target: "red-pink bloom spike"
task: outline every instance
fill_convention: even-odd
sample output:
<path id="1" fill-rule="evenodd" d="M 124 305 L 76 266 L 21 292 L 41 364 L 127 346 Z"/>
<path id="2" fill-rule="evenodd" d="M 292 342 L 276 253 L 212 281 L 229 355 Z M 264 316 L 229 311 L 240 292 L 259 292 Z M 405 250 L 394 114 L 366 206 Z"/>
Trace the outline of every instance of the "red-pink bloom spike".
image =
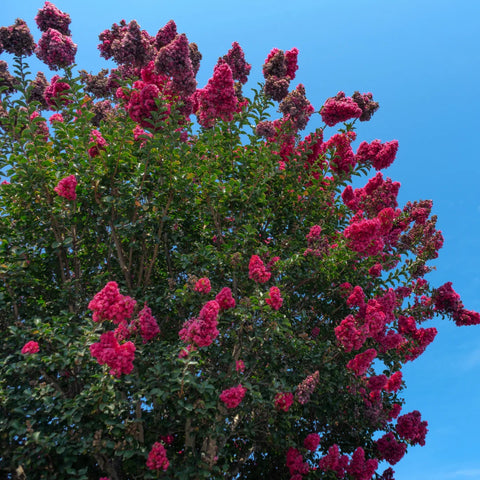
<path id="1" fill-rule="evenodd" d="M 232 295 L 230 288 L 226 287 L 224 287 L 217 295 L 215 298 L 219 305 L 221 310 L 227 310 L 231 308 L 234 308 L 236 304 L 235 300 Z"/>
<path id="2" fill-rule="evenodd" d="M 37 135 L 44 138 L 45 142 L 48 141 L 49 135 L 49 131 L 47 123 L 44 121 L 38 121 L 34 123 L 36 126 L 35 135 Z M 38 111 L 34 111 L 30 116 L 30 121 L 32 121 L 36 118 L 40 116 L 40 114 Z"/>
<path id="3" fill-rule="evenodd" d="M 274 401 L 275 407 L 279 410 L 283 410 L 281 411 L 287 412 L 293 404 L 294 402 L 294 397 L 292 393 L 288 392 L 280 392 L 276 394 Z"/>
<path id="4" fill-rule="evenodd" d="M 389 432 L 376 441 L 377 448 L 379 452 L 380 456 L 379 458 L 388 461 L 392 466 L 402 459 L 405 454 L 407 446 L 405 443 L 399 442 L 396 440 L 392 432 Z"/>
<path id="5" fill-rule="evenodd" d="M 265 300 L 267 304 L 269 304 L 272 309 L 275 310 L 279 310 L 283 304 L 283 300 L 281 296 L 280 291 L 278 287 L 271 287 L 269 291 L 270 297 Z"/>
<path id="6" fill-rule="evenodd" d="M 250 260 L 249 265 L 249 278 L 259 283 L 265 283 L 271 278 L 271 274 L 266 268 L 262 260 L 257 255 L 253 255 Z"/>
<path id="7" fill-rule="evenodd" d="M 204 88 L 196 91 L 194 95 L 194 108 L 199 124 L 206 128 L 212 127 L 216 120 L 232 121 L 233 115 L 237 110 L 238 104 L 238 100 L 235 93 L 232 72 L 230 68 L 227 64 L 223 64 L 215 66 L 213 76 Z"/>
<path id="8" fill-rule="evenodd" d="M 351 360 L 347 364 L 347 368 L 351 370 L 358 376 L 364 375 L 370 366 L 373 360 L 377 356 L 377 352 L 375 349 L 371 348 L 362 353 L 358 354 Z"/>
<path id="9" fill-rule="evenodd" d="M 0 27 L 0 54 L 3 50 L 16 56 L 31 56 L 35 47 L 35 42 L 25 21 L 17 18 L 13 25 L 6 27 Z"/>
<path id="10" fill-rule="evenodd" d="M 71 35 L 69 28 L 71 22 L 70 15 L 60 10 L 53 4 L 47 1 L 46 0 L 44 7 L 38 10 L 35 20 L 40 31 L 44 32 L 51 28 L 55 29 L 65 35 Z"/>
<path id="11" fill-rule="evenodd" d="M 146 343 L 160 333 L 160 329 L 158 325 L 157 320 L 153 316 L 150 308 L 145 304 L 144 308 L 139 312 L 138 317 L 138 321 L 140 328 L 140 334 L 143 340 L 143 343 Z"/>
<path id="12" fill-rule="evenodd" d="M 367 383 L 368 389 L 372 392 L 379 392 L 384 389 L 387 383 L 388 379 L 386 375 L 381 375 L 373 376 L 369 377 Z"/>
<path id="13" fill-rule="evenodd" d="M 173 78 L 173 82 L 172 86 L 175 92 L 188 96 L 192 95 L 195 91 L 197 84 L 195 79 L 195 75 L 190 57 L 190 50 L 188 40 L 184 33 L 176 36 L 173 41 L 160 49 L 155 60 L 155 73 L 162 75 L 166 75 Z"/>
<path id="14" fill-rule="evenodd" d="M 243 373 L 245 369 L 245 364 L 243 360 L 237 360 L 236 362 L 236 366 L 235 368 L 237 372 Z"/>
<path id="15" fill-rule="evenodd" d="M 64 68 L 73 64 L 75 60 L 75 55 L 77 51 L 77 45 L 73 43 L 71 37 L 63 34 L 57 30 L 50 28 L 45 32 L 43 33 L 35 50 L 37 57 L 41 60 L 52 70 L 59 70 L 60 68 Z"/>
<path id="16" fill-rule="evenodd" d="M 118 324 L 125 322 L 131 317 L 136 304 L 136 302 L 132 297 L 120 295 L 117 282 L 108 282 L 106 286 L 99 292 L 98 292 L 90 302 L 88 306 L 89 309 L 94 311 L 93 316 L 93 321 L 98 322 L 105 320 L 111 320 L 113 323 Z"/>
<path id="17" fill-rule="evenodd" d="M 99 342 L 95 343 L 90 346 L 90 350 L 93 357 L 95 357 L 100 365 L 107 364 L 110 368 L 110 374 L 119 377 L 123 374 L 129 374 L 133 369 L 133 364 L 135 349 L 135 345 L 130 341 L 120 345 L 117 340 L 113 331 L 109 331 L 102 334 Z"/>
<path id="18" fill-rule="evenodd" d="M 352 315 L 348 315 L 335 329 L 335 334 L 339 342 L 344 348 L 346 352 L 350 352 L 352 350 L 357 350 L 362 347 L 368 336 L 368 331 L 364 328 L 358 325 L 356 319 Z"/>
<path id="19" fill-rule="evenodd" d="M 155 38 L 155 44 L 158 50 L 165 46 L 174 40 L 177 34 L 177 28 L 175 22 L 171 19 L 166 25 L 159 30 Z"/>
<path id="20" fill-rule="evenodd" d="M 362 219 L 351 224 L 344 231 L 344 235 L 348 242 L 348 247 L 352 250 L 367 256 L 372 256 L 381 252 L 384 247 L 384 242 L 381 233 L 381 224 L 378 218 L 372 219 Z"/>
<path id="21" fill-rule="evenodd" d="M 321 110 L 322 120 L 329 126 L 333 126 L 340 122 L 355 118 L 360 118 L 362 114 L 362 110 L 354 100 L 350 97 L 346 97 L 344 92 L 341 91 L 334 97 L 327 99 Z"/>
<path id="22" fill-rule="evenodd" d="M 428 431 L 427 427 L 429 422 L 421 421 L 421 415 L 419 411 L 415 410 L 398 418 L 396 430 L 400 437 L 410 442 L 411 445 L 419 444 L 423 446 L 425 445 L 425 438 Z"/>
<path id="23" fill-rule="evenodd" d="M 242 401 L 245 395 L 247 389 L 240 384 L 238 386 L 230 388 L 225 390 L 221 393 L 219 398 L 225 405 L 228 409 L 232 409 L 237 407 Z"/>
<path id="24" fill-rule="evenodd" d="M 375 112 L 378 110 L 379 106 L 378 102 L 373 101 L 373 97 L 372 93 L 368 93 L 362 94 L 356 90 L 352 96 L 353 101 L 357 104 L 362 111 L 362 114 L 359 119 L 361 121 L 369 121 Z"/>
<path id="25" fill-rule="evenodd" d="M 307 462 L 303 462 L 303 458 L 301 454 L 296 448 L 290 447 L 286 455 L 286 465 L 290 472 L 293 478 L 298 478 L 297 475 L 304 475 L 308 474 L 310 468 Z"/>
<path id="26" fill-rule="evenodd" d="M 237 42 L 232 42 L 232 48 L 219 60 L 219 64 L 221 60 L 229 65 L 232 71 L 232 75 L 234 80 L 238 81 L 243 84 L 247 82 L 249 73 L 251 69 L 251 65 L 246 62 L 245 59 L 244 53 L 241 47 Z"/>
<path id="27" fill-rule="evenodd" d="M 316 433 L 310 433 L 305 439 L 303 443 L 304 447 L 312 452 L 316 451 L 320 443 L 320 436 Z"/>
<path id="28" fill-rule="evenodd" d="M 56 113 L 50 116 L 49 122 L 52 124 L 56 122 L 60 123 L 64 123 L 64 119 L 61 113 Z"/>
<path id="29" fill-rule="evenodd" d="M 336 472 L 338 478 L 343 478 L 345 475 L 345 469 L 347 468 L 349 460 L 347 455 L 340 455 L 339 447 L 336 443 L 329 448 L 328 452 L 325 456 L 320 459 L 318 465 L 321 470 L 325 472 L 330 471 Z"/>
<path id="30" fill-rule="evenodd" d="M 315 110 L 314 108 L 305 96 L 305 87 L 300 83 L 296 88 L 283 99 L 279 106 L 279 110 L 283 113 L 285 120 L 290 121 L 293 127 L 297 130 L 303 130 L 306 126 L 312 114 Z"/>
<path id="31" fill-rule="evenodd" d="M 400 388 L 402 385 L 402 371 L 398 371 L 396 372 L 390 376 L 385 387 L 387 391 L 392 392 L 397 392 Z"/>
<path id="32" fill-rule="evenodd" d="M 88 150 L 88 153 L 91 158 L 98 156 L 101 150 L 105 150 L 105 148 L 109 145 L 98 130 L 95 129 L 91 131 L 89 139 L 90 147 Z"/>
<path id="33" fill-rule="evenodd" d="M 297 60 L 299 51 L 295 46 L 292 49 L 285 52 L 286 77 L 290 80 L 294 80 L 296 72 L 298 68 Z"/>
<path id="34" fill-rule="evenodd" d="M 185 322 L 179 333 L 180 338 L 186 343 L 194 342 L 198 347 L 205 347 L 211 344 L 219 334 L 217 327 L 218 324 L 217 317 L 220 310 L 220 306 L 217 301 L 208 301 L 201 310 L 198 318 L 192 318 Z"/>
<path id="35" fill-rule="evenodd" d="M 60 79 L 59 75 L 54 75 L 50 81 L 50 85 L 45 88 L 44 93 L 44 98 L 46 103 L 51 109 L 55 109 L 58 104 L 65 105 L 73 102 L 66 97 L 67 90 L 70 90 L 70 86 L 68 83 L 59 81 Z"/>
<path id="36" fill-rule="evenodd" d="M 165 448 L 160 442 L 155 442 L 148 456 L 146 464 L 147 468 L 151 470 L 161 470 L 166 471 L 169 466 L 169 460 L 168 460 Z"/>
<path id="37" fill-rule="evenodd" d="M 330 163 L 330 168 L 335 174 L 349 173 L 351 169 L 355 167 L 356 163 L 356 159 L 351 146 L 351 142 L 355 140 L 355 132 L 349 132 L 345 134 L 336 134 L 334 135 L 322 145 L 322 151 L 330 151 L 333 153 L 333 157 Z"/>
<path id="38" fill-rule="evenodd" d="M 352 292 L 348 298 L 347 301 L 347 305 L 351 307 L 354 306 L 363 307 L 365 304 L 365 295 L 362 288 L 359 286 L 355 286 Z"/>
<path id="39" fill-rule="evenodd" d="M 348 474 L 352 476 L 356 480 L 371 480 L 378 466 L 378 461 L 375 459 L 371 459 L 365 460 L 365 453 L 362 447 L 358 447 L 354 452 L 351 459 L 350 463 L 346 469 Z"/>
<path id="40" fill-rule="evenodd" d="M 357 150 L 356 161 L 360 164 L 371 164 L 377 171 L 388 167 L 394 162 L 396 154 L 398 150 L 398 140 L 393 140 L 383 144 L 378 140 L 374 140 L 372 143 L 362 142 Z"/>
<path id="41" fill-rule="evenodd" d="M 318 384 L 320 379 L 318 370 L 311 375 L 307 376 L 297 387 L 295 394 L 298 402 L 303 405 L 308 402 L 313 392 Z"/>
<path id="42" fill-rule="evenodd" d="M 211 291 L 211 287 L 210 280 L 205 277 L 198 280 L 195 285 L 194 290 L 202 294 L 207 294 Z"/>
<path id="43" fill-rule="evenodd" d="M 22 347 L 21 352 L 23 354 L 34 354 L 39 352 L 39 345 L 37 342 L 33 341 L 29 341 Z"/>
<path id="44" fill-rule="evenodd" d="M 71 176 L 66 177 L 59 181 L 58 185 L 53 189 L 58 195 L 62 197 L 72 201 L 76 199 L 76 189 L 77 183 L 76 179 L 74 175 L 69 175 Z"/>

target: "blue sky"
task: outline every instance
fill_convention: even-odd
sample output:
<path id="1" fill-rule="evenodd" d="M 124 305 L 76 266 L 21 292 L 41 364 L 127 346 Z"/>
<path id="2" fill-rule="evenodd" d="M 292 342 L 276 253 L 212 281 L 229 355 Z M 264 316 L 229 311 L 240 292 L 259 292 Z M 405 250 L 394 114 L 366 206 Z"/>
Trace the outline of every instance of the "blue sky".
<path id="1" fill-rule="evenodd" d="M 362 124 L 357 134 L 362 141 L 398 139 L 400 146 L 396 162 L 384 174 L 402 183 L 399 199 L 402 206 L 407 200 L 432 199 L 446 243 L 435 264 L 438 269 L 427 277 L 436 287 L 450 280 L 468 309 L 480 311 L 480 259 L 479 255 L 480 203 L 478 183 L 480 168 L 476 115 L 480 110 L 480 42 L 479 38 L 480 0 L 295 0 L 192 1 L 136 0 L 84 0 L 80 1 L 58 0 L 54 4 L 71 15 L 73 39 L 78 44 L 77 65 L 93 73 L 110 64 L 99 57 L 97 47 L 99 33 L 121 19 L 134 19 L 152 35 L 169 20 L 174 18 L 179 31 L 198 44 L 203 58 L 198 80 L 201 87 L 206 83 L 219 56 L 225 54 L 234 40 L 239 42 L 253 67 L 249 86 L 254 87 L 261 79 L 261 66 L 271 47 L 289 49 L 296 46 L 300 52 L 297 80 L 305 85 L 307 96 L 317 111 L 327 98 L 343 89 L 350 96 L 354 90 L 371 91 L 381 107 L 370 123 Z M 437 319 L 425 326 L 436 326 L 439 332 L 436 340 L 419 359 L 404 368 L 404 378 L 407 384 L 405 413 L 417 408 L 429 423 L 426 447 L 413 447 L 405 458 L 394 467 L 396 480 L 480 480 L 480 456 L 478 452 L 478 433 L 480 426 L 480 327 L 459 327 Z M 35 0 L 5 1 L 0 12 L 0 25 L 9 25 L 18 17 L 25 19 L 39 39 L 33 18 L 44 2 Z M 317 120 L 311 122 L 310 129 L 320 125 Z"/>

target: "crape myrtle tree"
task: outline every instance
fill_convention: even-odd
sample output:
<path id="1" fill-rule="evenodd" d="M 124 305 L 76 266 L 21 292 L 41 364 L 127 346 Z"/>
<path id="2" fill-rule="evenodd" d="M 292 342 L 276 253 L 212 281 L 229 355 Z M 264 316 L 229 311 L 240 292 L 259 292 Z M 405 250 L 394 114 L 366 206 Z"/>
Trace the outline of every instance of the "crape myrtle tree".
<path id="1" fill-rule="evenodd" d="M 42 34 L 37 45 L 23 19 L 0 29 L 0 51 L 11 55 L 11 65 L 0 60 L 0 110 L 2 183 L 0 187 L 0 472 L 1 478 L 122 480 L 151 479 L 394 479 L 392 468 L 412 445 L 424 444 L 428 425 L 418 411 L 402 411 L 402 365 L 417 358 L 434 339 L 437 329 L 420 325 L 438 314 L 466 326 L 480 323 L 480 315 L 465 308 L 450 282 L 435 289 L 425 278 L 443 243 L 429 199 L 397 205 L 399 184 L 381 174 L 395 159 L 398 142 L 375 140 L 356 143 L 355 122 L 369 121 L 379 106 L 370 93 L 336 94 L 317 110 L 307 100 L 303 85 L 291 86 L 297 71 L 297 50 L 271 50 L 263 66 L 264 83 L 248 97 L 241 93 L 251 68 L 237 42 L 218 62 L 206 87 L 198 88 L 195 78 L 202 56 L 171 20 L 152 37 L 134 21 L 123 21 L 100 33 L 100 56 L 116 61 L 117 67 L 94 74 L 72 71 L 76 49 L 69 29 L 70 17 L 47 1 L 35 19 Z M 49 79 L 41 72 L 31 76 L 26 59 L 33 53 L 56 73 Z M 324 126 L 306 135 L 304 131 L 312 115 L 320 115 Z M 366 177 L 363 188 L 351 188 L 353 177 Z"/>

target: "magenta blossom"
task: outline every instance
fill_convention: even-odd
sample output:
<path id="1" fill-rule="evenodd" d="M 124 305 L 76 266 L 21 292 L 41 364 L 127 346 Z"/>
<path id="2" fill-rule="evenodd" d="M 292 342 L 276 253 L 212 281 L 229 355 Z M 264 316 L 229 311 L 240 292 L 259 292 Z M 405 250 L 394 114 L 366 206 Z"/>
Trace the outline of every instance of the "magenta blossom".
<path id="1" fill-rule="evenodd" d="M 21 353 L 24 354 L 34 354 L 39 352 L 39 345 L 37 342 L 33 341 L 28 341 L 22 348 Z"/>
<path id="2" fill-rule="evenodd" d="M 59 181 L 58 185 L 53 189 L 58 195 L 62 197 L 72 201 L 76 199 L 76 189 L 77 183 L 76 179 L 74 175 L 69 175 L 71 176 L 66 177 Z"/>

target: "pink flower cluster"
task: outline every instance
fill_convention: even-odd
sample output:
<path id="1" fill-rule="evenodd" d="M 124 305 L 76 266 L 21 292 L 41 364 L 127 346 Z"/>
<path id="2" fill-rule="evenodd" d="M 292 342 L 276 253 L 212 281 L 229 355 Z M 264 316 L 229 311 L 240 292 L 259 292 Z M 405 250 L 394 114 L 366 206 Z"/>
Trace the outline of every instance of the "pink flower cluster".
<path id="1" fill-rule="evenodd" d="M 232 71 L 228 64 L 224 63 L 215 66 L 213 74 L 205 87 L 196 91 L 193 97 L 194 105 L 193 109 L 196 114 L 199 124 L 206 128 L 212 127 L 216 120 L 232 121 L 234 113 L 238 111 L 238 100 L 235 92 Z"/>
<path id="2" fill-rule="evenodd" d="M 282 101 L 279 106 L 279 111 L 283 113 L 284 119 L 285 122 L 289 122 L 295 130 L 303 130 L 306 126 L 312 114 L 315 110 L 314 108 L 305 96 L 305 89 L 303 84 L 299 84 L 296 89 L 289 93 Z"/>
<path id="3" fill-rule="evenodd" d="M 141 146 L 143 147 L 146 143 L 146 138 L 144 137 L 152 138 L 153 134 L 149 132 L 147 132 L 138 125 L 136 125 L 133 131 L 135 141 L 142 141 Z"/>
<path id="4" fill-rule="evenodd" d="M 105 150 L 105 148 L 109 145 L 98 130 L 95 129 L 90 132 L 89 142 L 90 146 L 88 153 L 91 158 L 98 156 L 101 150 Z"/>
<path id="5" fill-rule="evenodd" d="M 347 364 L 347 368 L 353 371 L 357 376 L 361 376 L 365 374 L 369 367 L 370 367 L 373 360 L 377 355 L 377 351 L 375 349 L 371 348 L 357 355 L 351 360 Z"/>
<path id="6" fill-rule="evenodd" d="M 350 185 L 345 188 L 342 194 L 343 202 L 352 210 L 356 212 L 360 210 L 364 211 L 371 218 L 376 217 L 380 211 L 386 208 L 390 208 L 395 209 L 398 205 L 397 198 L 400 187 L 400 182 L 392 182 L 390 178 L 383 180 L 382 172 L 378 172 L 375 177 L 371 178 L 364 187 L 353 190 Z"/>
<path id="7" fill-rule="evenodd" d="M 37 135 L 44 138 L 45 142 L 48 141 L 49 135 L 49 131 L 47 123 L 44 121 L 40 120 L 33 123 L 36 127 L 35 131 L 35 135 Z M 35 118 L 40 117 L 40 113 L 38 111 L 34 111 L 30 116 L 30 121 L 33 121 Z"/>
<path id="8" fill-rule="evenodd" d="M 123 19 L 119 24 L 113 24 L 111 28 L 103 31 L 98 37 L 102 43 L 97 46 L 100 51 L 100 55 L 106 59 L 112 58 L 117 64 L 124 65 L 132 65 L 140 68 L 153 59 L 154 51 L 152 44 L 153 40 L 148 33 L 140 28 L 137 22 L 133 20 L 127 25 Z"/>
<path id="9" fill-rule="evenodd" d="M 295 394 L 298 402 L 303 405 L 308 402 L 313 392 L 318 384 L 320 379 L 318 370 L 311 375 L 307 376 L 297 387 Z"/>
<path id="10" fill-rule="evenodd" d="M 356 159 L 351 146 L 351 142 L 355 141 L 356 135 L 354 132 L 348 132 L 334 135 L 324 143 L 322 145 L 321 154 L 329 150 L 332 154 L 332 158 L 330 162 L 330 168 L 333 172 L 338 174 L 345 173 L 349 173 L 351 169 L 355 167 L 356 163 Z"/>
<path id="11" fill-rule="evenodd" d="M 288 392 L 280 392 L 276 394 L 274 401 L 275 407 L 279 410 L 283 410 L 281 411 L 287 412 L 293 404 L 294 402 L 294 397 L 292 393 Z"/>
<path id="12" fill-rule="evenodd" d="M 378 110 L 379 106 L 378 102 L 373 101 L 373 96 L 370 92 L 362 94 L 356 90 L 352 96 L 353 101 L 357 104 L 362 111 L 362 114 L 359 119 L 361 121 L 369 121 L 375 112 Z"/>
<path id="13" fill-rule="evenodd" d="M 220 395 L 220 400 L 225 404 L 226 408 L 231 409 L 236 408 L 242 401 L 245 395 L 247 389 L 240 384 L 238 386 L 229 388 L 223 391 Z"/>
<path id="14" fill-rule="evenodd" d="M 437 329 L 434 327 L 417 329 L 414 317 L 399 316 L 398 321 L 398 325 L 399 333 L 403 335 L 408 341 L 402 343 L 397 349 L 402 353 L 403 353 L 406 361 L 410 361 L 415 359 L 424 352 L 426 348 L 434 339 L 437 333 Z"/>
<path id="15" fill-rule="evenodd" d="M 90 345 L 90 351 L 92 356 L 95 357 L 100 365 L 107 364 L 110 368 L 110 373 L 115 376 L 119 377 L 123 374 L 129 374 L 133 369 L 133 364 L 135 349 L 135 345 L 130 341 L 120 345 L 117 340 L 113 331 L 109 331 L 102 334 L 99 342 Z"/>
<path id="16" fill-rule="evenodd" d="M 110 320 L 115 324 L 126 323 L 133 313 L 136 303 L 136 301 L 131 297 L 120 294 L 117 282 L 110 281 L 100 292 L 99 291 L 89 303 L 88 308 L 93 311 L 93 321 L 98 322 L 106 320 Z"/>
<path id="17" fill-rule="evenodd" d="M 29 341 L 22 347 L 21 352 L 23 354 L 34 354 L 39 352 L 39 345 L 37 342 L 33 341 Z"/>
<path id="18" fill-rule="evenodd" d="M 454 319 L 457 325 L 475 325 L 480 323 L 480 314 L 476 312 L 467 310 L 465 309 L 458 293 L 453 290 L 451 282 L 447 282 L 436 290 L 434 297 L 434 301 L 435 309 L 437 312 L 449 315 Z"/>
<path id="19" fill-rule="evenodd" d="M 77 45 L 72 42 L 69 26 L 71 21 L 69 15 L 61 11 L 54 5 L 47 1 L 42 9 L 39 10 L 35 20 L 39 28 L 43 33 L 35 51 L 38 58 L 46 63 L 50 69 L 55 70 L 66 67 L 74 63 Z"/>
<path id="20" fill-rule="evenodd" d="M 185 34 L 175 36 L 173 40 L 166 45 L 160 48 L 155 60 L 155 73 L 172 77 L 172 82 L 171 87 L 176 93 L 180 93 L 185 97 L 192 95 L 196 89 L 197 83 L 195 79 L 195 73 L 190 56 L 190 50 L 188 41 Z"/>
<path id="21" fill-rule="evenodd" d="M 389 432 L 384 435 L 376 441 L 376 445 L 379 453 L 379 458 L 388 461 L 392 466 L 402 459 L 406 452 L 407 446 L 405 443 L 397 441 L 393 433 Z"/>
<path id="22" fill-rule="evenodd" d="M 65 35 L 71 35 L 69 28 L 71 21 L 70 17 L 68 14 L 61 11 L 54 5 L 46 0 L 44 7 L 38 11 L 35 20 L 40 31 L 45 32 L 50 28 L 55 29 Z"/>
<path id="23" fill-rule="evenodd" d="M 321 237 L 322 228 L 318 225 L 315 225 L 311 227 L 309 232 L 306 236 L 307 241 L 310 243 L 320 239 Z"/>
<path id="24" fill-rule="evenodd" d="M 349 462 L 349 459 L 347 455 L 340 455 L 340 451 L 338 445 L 334 443 L 329 449 L 326 455 L 321 458 L 318 463 L 319 469 L 325 472 L 330 471 L 335 471 L 338 478 L 342 478 L 345 476 L 345 472 Z"/>
<path id="25" fill-rule="evenodd" d="M 216 295 L 215 299 L 219 305 L 221 310 L 227 310 L 235 307 L 236 303 L 235 300 L 232 295 L 231 289 L 227 287 L 225 287 Z"/>
<path id="26" fill-rule="evenodd" d="M 283 304 L 283 300 L 281 296 L 280 291 L 278 287 L 271 287 L 269 291 L 270 297 L 265 300 L 267 304 L 269 304 L 272 309 L 275 310 L 279 310 Z"/>
<path id="27" fill-rule="evenodd" d="M 274 47 L 267 57 L 263 66 L 263 74 L 266 80 L 264 90 L 266 95 L 276 101 L 281 101 L 288 93 L 289 84 L 295 77 L 295 73 L 298 68 L 297 61 L 298 51 L 297 47 L 285 52 Z"/>
<path id="28" fill-rule="evenodd" d="M 207 294 L 211 291 L 211 287 L 210 280 L 205 277 L 198 280 L 195 285 L 194 290 L 202 294 Z"/>
<path id="29" fill-rule="evenodd" d="M 265 283 L 271 278 L 271 273 L 268 271 L 260 257 L 256 255 L 252 255 L 252 256 L 249 262 L 249 278 L 253 280 L 258 283 Z"/>
<path id="30" fill-rule="evenodd" d="M 343 347 L 346 352 L 350 352 L 352 350 L 359 350 L 367 339 L 368 331 L 360 325 L 353 315 L 348 315 L 334 330 L 338 341 Z"/>
<path id="31" fill-rule="evenodd" d="M 397 392 L 400 388 L 402 384 L 402 373 L 401 371 L 397 371 L 390 376 L 385 387 L 385 389 L 389 392 Z"/>
<path id="32" fill-rule="evenodd" d="M 320 443 L 320 436 L 316 433 L 310 433 L 304 440 L 303 444 L 305 448 L 311 451 L 311 452 L 315 452 L 317 449 Z"/>
<path id="33" fill-rule="evenodd" d="M 344 122 L 350 119 L 362 117 L 362 110 L 356 102 L 350 97 L 346 97 L 344 92 L 340 91 L 336 96 L 327 99 L 320 112 L 323 120 L 330 128 L 340 122 Z"/>
<path id="34" fill-rule="evenodd" d="M 233 79 L 243 84 L 247 82 L 249 73 L 251 69 L 251 65 L 246 62 L 245 59 L 244 53 L 241 47 L 237 42 L 233 42 L 232 47 L 220 60 L 219 58 L 219 63 L 225 62 L 230 66 L 232 73 Z"/>
<path id="35" fill-rule="evenodd" d="M 351 475 L 355 480 L 371 480 L 378 466 L 378 459 L 371 459 L 365 460 L 365 453 L 362 447 L 358 447 L 353 453 L 349 464 L 347 468 L 346 467 L 347 474 Z"/>
<path id="36" fill-rule="evenodd" d="M 366 219 L 357 214 L 352 220 L 350 225 L 346 227 L 343 234 L 348 241 L 348 247 L 364 256 L 372 256 L 376 255 L 382 251 L 394 224 L 394 220 L 399 216 L 400 212 L 389 207 L 381 210 L 376 218 Z"/>
<path id="37" fill-rule="evenodd" d="M 60 180 L 54 190 L 58 195 L 69 200 L 75 201 L 76 197 L 76 189 L 77 183 L 76 178 L 73 174 L 69 176 L 64 178 Z"/>
<path id="38" fill-rule="evenodd" d="M 155 40 L 155 44 L 158 49 L 162 48 L 168 44 L 173 41 L 177 34 L 177 28 L 175 22 L 171 19 L 167 24 L 158 31 Z"/>
<path id="39" fill-rule="evenodd" d="M 140 333 L 144 343 L 146 343 L 160 333 L 160 329 L 158 325 L 157 321 L 153 315 L 150 308 L 145 304 L 144 308 L 138 313 L 137 321 L 140 327 Z"/>
<path id="40" fill-rule="evenodd" d="M 152 61 L 140 70 L 141 79 L 134 82 L 132 91 L 126 91 L 122 88 L 118 88 L 116 94 L 118 98 L 122 98 L 126 103 L 125 107 L 128 112 L 130 117 L 144 128 L 152 129 L 154 127 L 153 122 L 153 113 L 159 111 L 159 107 L 156 102 L 163 100 L 162 108 L 163 108 L 162 114 L 158 116 L 158 120 L 165 120 L 170 112 L 170 104 L 166 103 L 163 94 L 168 79 L 166 76 L 156 75 L 153 73 L 154 67 L 154 62 Z"/>
<path id="41" fill-rule="evenodd" d="M 60 68 L 64 68 L 73 64 L 75 60 L 75 55 L 77 51 L 77 45 L 73 43 L 71 37 L 63 34 L 57 30 L 50 28 L 43 33 L 35 50 L 37 57 L 45 63 L 52 70 L 59 70 Z"/>
<path id="42" fill-rule="evenodd" d="M 29 56 L 32 54 L 35 47 L 35 42 L 25 21 L 21 19 L 17 19 L 13 25 L 6 27 L 0 27 L 0 53 L 4 50 L 16 56 Z"/>
<path id="43" fill-rule="evenodd" d="M 235 368 L 237 372 L 243 373 L 245 369 L 245 364 L 243 360 L 237 360 L 235 366 L 236 364 Z"/>
<path id="44" fill-rule="evenodd" d="M 53 113 L 49 119 L 49 122 L 52 124 L 56 122 L 60 123 L 64 123 L 64 119 L 61 113 L 55 113 L 54 114 Z"/>
<path id="45" fill-rule="evenodd" d="M 55 109 L 59 105 L 65 105 L 72 102 L 66 96 L 66 92 L 71 89 L 68 83 L 59 81 L 60 79 L 59 75 L 54 75 L 50 81 L 50 85 L 45 88 L 44 93 L 44 98 L 46 103 L 51 109 Z"/>
<path id="46" fill-rule="evenodd" d="M 421 415 L 419 411 L 415 410 L 398 418 L 396 430 L 400 437 L 410 442 L 411 445 L 419 444 L 423 447 L 425 444 L 425 438 L 428 431 L 427 427 L 429 423 L 421 420 Z"/>
<path id="47" fill-rule="evenodd" d="M 356 155 L 356 161 L 360 164 L 371 164 L 377 171 L 388 167 L 394 162 L 396 154 L 398 150 L 398 140 L 393 140 L 382 144 L 380 140 L 375 140 L 369 144 L 364 141 L 359 146 Z"/>
<path id="48" fill-rule="evenodd" d="M 378 466 L 378 461 L 375 459 L 365 459 L 365 453 L 362 447 L 358 447 L 353 453 L 350 460 L 347 455 L 340 455 L 340 451 L 338 445 L 334 444 L 329 449 L 327 454 L 319 460 L 319 468 L 325 472 L 331 471 L 335 472 L 338 478 L 344 478 L 347 473 L 350 476 L 355 480 L 370 480 L 373 476 Z"/>
<path id="49" fill-rule="evenodd" d="M 290 447 L 286 455 L 286 465 L 290 472 L 292 476 L 291 478 L 295 480 L 301 480 L 302 476 L 308 474 L 310 467 L 308 463 L 303 461 L 303 457 L 301 453 L 297 449 Z"/>
<path id="50" fill-rule="evenodd" d="M 205 347 L 211 344 L 219 334 L 217 327 L 218 323 L 217 318 L 220 310 L 220 306 L 218 302 L 214 300 L 207 302 L 201 310 L 198 318 L 192 318 L 185 322 L 179 333 L 180 338 L 186 343 L 194 342 L 198 347 Z"/>
<path id="51" fill-rule="evenodd" d="M 166 471 L 169 466 L 169 460 L 168 460 L 165 448 L 161 442 L 155 442 L 150 451 L 148 457 L 146 464 L 147 468 L 151 470 L 161 470 Z"/>

